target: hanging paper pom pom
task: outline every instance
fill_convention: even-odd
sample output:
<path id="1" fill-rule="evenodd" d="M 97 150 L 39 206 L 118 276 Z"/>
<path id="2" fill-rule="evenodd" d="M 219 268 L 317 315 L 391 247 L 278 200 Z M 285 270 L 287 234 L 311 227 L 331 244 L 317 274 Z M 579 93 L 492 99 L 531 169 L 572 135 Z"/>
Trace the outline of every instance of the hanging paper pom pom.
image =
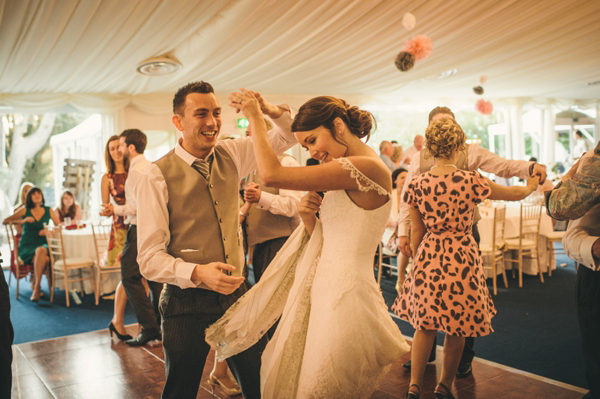
<path id="1" fill-rule="evenodd" d="M 397 56 L 395 60 L 395 64 L 397 68 L 401 71 L 407 71 L 413 68 L 415 61 L 415 57 L 410 53 L 403 51 L 397 55 Z"/>
<path id="2" fill-rule="evenodd" d="M 411 39 L 405 42 L 403 51 L 413 54 L 416 60 L 423 60 L 429 56 L 433 48 L 433 43 L 430 38 L 424 35 L 419 35 L 411 37 Z"/>
<path id="3" fill-rule="evenodd" d="M 410 31 L 411 30 L 415 27 L 416 23 L 416 19 L 414 15 L 410 13 L 405 13 L 402 20 L 402 24 L 404 28 Z"/>
<path id="4" fill-rule="evenodd" d="M 484 90 L 482 86 L 477 86 L 473 88 L 474 93 L 478 95 L 482 95 L 484 92 Z"/>
<path id="5" fill-rule="evenodd" d="M 485 84 L 487 82 L 488 78 L 488 76 L 486 75 L 481 75 L 479 80 L 481 84 Z"/>
<path id="6" fill-rule="evenodd" d="M 484 115 L 490 115 L 493 111 L 493 106 L 491 102 L 483 99 L 481 99 L 476 102 L 476 107 L 475 107 L 477 111 Z"/>

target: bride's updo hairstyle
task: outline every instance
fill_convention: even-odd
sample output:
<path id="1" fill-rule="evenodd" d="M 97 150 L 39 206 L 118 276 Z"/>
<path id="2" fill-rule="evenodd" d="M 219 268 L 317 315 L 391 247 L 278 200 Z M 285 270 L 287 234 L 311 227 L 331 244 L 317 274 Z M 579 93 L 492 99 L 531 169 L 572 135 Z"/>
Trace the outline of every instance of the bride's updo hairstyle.
<path id="1" fill-rule="evenodd" d="M 449 158 L 456 151 L 464 151 L 466 148 L 466 136 L 461 127 L 451 118 L 443 118 L 431 123 L 426 130 L 426 140 L 425 145 L 426 149 L 431 156 L 438 158 Z"/>
<path id="2" fill-rule="evenodd" d="M 352 134 L 362 139 L 366 137 L 366 142 L 369 138 L 371 133 L 376 127 L 376 122 L 374 116 L 369 112 L 350 105 L 342 99 L 328 96 L 320 96 L 312 99 L 303 104 L 300 108 L 291 127 L 292 132 L 300 132 L 309 131 L 322 126 L 329 130 L 334 139 L 340 143 L 345 145 L 335 134 L 334 119 L 339 118 L 345 123 Z"/>

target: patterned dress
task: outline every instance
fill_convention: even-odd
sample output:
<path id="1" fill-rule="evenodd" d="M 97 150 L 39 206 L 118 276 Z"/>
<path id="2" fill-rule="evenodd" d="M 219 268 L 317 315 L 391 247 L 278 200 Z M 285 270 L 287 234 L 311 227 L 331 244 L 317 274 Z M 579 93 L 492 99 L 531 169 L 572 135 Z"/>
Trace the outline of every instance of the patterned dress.
<path id="1" fill-rule="evenodd" d="M 21 238 L 19 242 L 18 251 L 20 257 L 24 264 L 32 264 L 36 249 L 42 246 L 48 248 L 46 238 L 45 236 L 39 234 L 44 228 L 44 224 L 48 224 L 51 219 L 50 208 L 48 207 L 44 207 L 44 215 L 39 219 L 32 223 L 24 223 Z M 23 218 L 32 217 L 31 209 L 27 208 Z"/>
<path id="2" fill-rule="evenodd" d="M 392 309 L 401 318 L 409 322 L 415 329 L 443 331 L 450 335 L 467 337 L 484 336 L 492 332 L 491 319 L 496 313 L 486 282 L 479 249 L 472 235 L 473 218 L 475 207 L 489 195 L 491 191 L 489 186 L 479 173 L 459 170 L 449 174 L 437 176 L 426 173 L 416 177 L 409 184 L 404 198 L 405 202 L 422 214 L 426 232 L 416 252 L 412 268 Z"/>
<path id="3" fill-rule="evenodd" d="M 110 267 L 120 266 L 121 253 L 123 249 L 128 227 L 124 222 L 124 216 L 113 215 L 113 222 L 111 230 L 110 238 L 108 247 L 104 257 L 104 262 L 103 266 Z M 125 182 L 127 178 L 127 173 L 106 174 L 109 181 L 109 186 L 110 194 L 117 205 L 125 205 Z"/>

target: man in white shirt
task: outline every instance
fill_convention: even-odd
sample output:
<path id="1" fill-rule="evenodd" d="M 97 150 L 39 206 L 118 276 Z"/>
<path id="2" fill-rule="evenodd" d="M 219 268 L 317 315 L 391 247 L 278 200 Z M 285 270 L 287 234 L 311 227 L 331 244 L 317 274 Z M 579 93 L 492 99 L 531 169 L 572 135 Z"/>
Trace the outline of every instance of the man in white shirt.
<path id="1" fill-rule="evenodd" d="M 139 178 L 142 173 L 150 164 L 143 154 L 147 144 L 147 136 L 138 129 L 129 129 L 122 132 L 120 136 L 120 148 L 123 153 L 130 161 L 127 179 L 125 183 L 125 195 L 126 203 L 122 205 L 103 204 L 104 209 L 102 215 L 111 217 L 113 213 L 125 217 L 125 221 L 129 226 L 124 247 L 121 256 L 122 282 L 129 301 L 133 307 L 138 321 L 142 329 L 138 337 L 125 342 L 131 346 L 142 346 L 153 340 L 161 339 L 160 328 L 160 316 L 158 312 L 158 305 L 162 284 L 149 280 L 147 282 L 150 289 L 150 299 L 146 294 L 139 265 L 136 259 L 138 254 L 137 245 L 137 203 L 136 190 Z"/>
<path id="2" fill-rule="evenodd" d="M 505 159 L 475 144 L 468 144 L 466 158 L 463 165 L 456 165 L 459 169 L 463 168 L 471 171 L 480 169 L 486 172 L 493 173 L 501 177 L 511 177 L 515 176 L 525 179 L 535 176 L 539 177 L 541 184 L 546 180 L 546 171 L 543 166 L 533 162 L 518 161 Z M 412 257 L 408 233 L 410 229 L 410 218 L 409 207 L 404 201 L 404 196 L 402 193 L 398 226 L 399 248 L 405 256 Z M 403 191 L 405 191 L 412 178 L 427 171 L 433 165 L 432 158 L 425 159 L 423 151 L 418 151 L 412 158 Z M 456 376 L 460 378 L 470 375 L 472 371 L 472 361 L 474 357 L 473 344 L 475 339 L 470 337 L 465 340 L 463 353 Z M 455 119 L 453 112 L 448 107 L 436 107 L 429 113 L 429 123 L 445 117 Z M 473 236 L 479 245 L 479 234 L 476 223 L 478 219 L 476 214 L 473 229 Z M 434 342 L 429 361 L 435 360 L 436 343 Z M 403 366 L 410 368 L 410 360 Z M 425 164 L 432 163 L 427 168 Z"/>
<path id="3" fill-rule="evenodd" d="M 384 140 L 380 144 L 380 157 L 385 164 L 390 170 L 390 171 L 394 171 L 396 168 L 392 160 L 391 159 L 391 155 L 392 157 L 394 151 L 392 143 Z"/>
<path id="4" fill-rule="evenodd" d="M 167 283 L 160 301 L 166 370 L 166 381 L 161 398 L 191 399 L 196 397 L 209 346 L 205 341 L 204 330 L 219 319 L 225 312 L 248 288 L 243 276 L 244 258 L 239 217 L 239 181 L 257 167 L 250 138 L 217 141 L 221 126 L 221 107 L 211 85 L 205 82 L 193 82 L 179 89 L 173 100 L 173 123 L 182 135 L 174 149 L 146 169 L 138 184 L 140 233 L 138 259 L 142 273 L 148 279 Z M 265 342 L 263 338 L 256 345 L 226 360 L 246 399 L 260 398 L 260 357 Z M 288 106 L 273 106 L 256 93 L 264 114 L 271 118 L 277 127 L 270 132 L 270 140 L 275 152 L 281 154 L 297 142 L 291 131 L 292 118 Z"/>
<path id="5" fill-rule="evenodd" d="M 406 165 L 410 164 L 413 156 L 418 152 L 422 150 L 424 143 L 424 137 L 421 135 L 416 135 L 414 138 L 413 142 L 413 146 L 412 146 L 405 151 L 404 155 L 404 159 L 403 163 Z"/>
<path id="6" fill-rule="evenodd" d="M 588 141 L 580 130 L 578 130 L 574 133 L 575 137 L 575 143 L 573 151 L 573 159 L 578 159 L 582 157 L 585 152 L 589 151 L 589 145 Z"/>
<path id="7" fill-rule="evenodd" d="M 577 272 L 577 312 L 580 328 L 585 375 L 590 389 L 583 399 L 600 398 L 600 204 L 596 203 L 580 218 L 570 222 L 567 231 L 563 237 L 562 244 L 568 256 L 579 264 Z M 565 215 L 569 215 L 569 208 L 582 206 L 579 202 L 558 201 L 547 205 L 550 214 L 555 213 Z M 578 169 L 579 162 L 563 177 L 563 182 L 574 177 L 575 173 Z M 593 156 L 591 150 L 582 159 Z M 555 186 L 555 190 L 561 190 L 561 184 Z M 595 181 L 596 185 L 600 184 L 600 178 Z M 559 205 L 562 209 L 553 209 Z M 592 179 L 587 181 L 592 184 Z"/>

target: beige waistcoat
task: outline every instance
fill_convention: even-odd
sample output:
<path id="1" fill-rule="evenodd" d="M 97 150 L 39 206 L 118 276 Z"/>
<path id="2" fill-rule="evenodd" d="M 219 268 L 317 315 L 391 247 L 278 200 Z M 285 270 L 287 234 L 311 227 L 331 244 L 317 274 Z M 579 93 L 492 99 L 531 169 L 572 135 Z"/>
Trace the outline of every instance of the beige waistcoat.
<path id="1" fill-rule="evenodd" d="M 228 152 L 218 145 L 214 150 L 214 156 L 208 181 L 197 171 L 176 155 L 173 150 L 155 162 L 164 176 L 168 192 L 168 203 L 170 240 L 166 251 L 172 256 L 191 263 L 204 264 L 217 261 L 226 263 L 237 267 L 232 275 L 241 276 L 243 272 L 244 260 L 241 231 L 239 223 L 239 181 L 237 168 Z"/>
<path id="2" fill-rule="evenodd" d="M 267 210 L 258 209 L 254 204 L 249 211 L 246 220 L 246 228 L 248 239 L 248 245 L 251 246 L 258 244 L 277 238 L 290 236 L 300 222 L 299 216 L 290 217 L 274 214 Z M 255 171 L 249 175 L 249 181 L 259 184 L 261 191 L 267 192 L 275 195 L 279 195 L 279 189 L 265 186 L 260 178 L 258 171 Z M 279 160 L 281 161 L 282 157 L 280 155 Z"/>

